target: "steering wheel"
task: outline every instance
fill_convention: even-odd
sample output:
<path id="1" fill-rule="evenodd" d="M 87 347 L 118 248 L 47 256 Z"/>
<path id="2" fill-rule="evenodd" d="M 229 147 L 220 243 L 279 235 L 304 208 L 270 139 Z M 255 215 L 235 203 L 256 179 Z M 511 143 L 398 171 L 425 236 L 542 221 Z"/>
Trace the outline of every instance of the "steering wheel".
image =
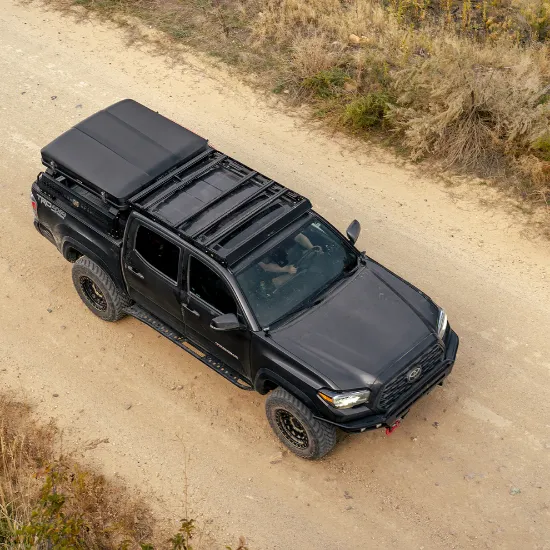
<path id="1" fill-rule="evenodd" d="M 315 257 L 323 253 L 322 248 L 317 246 L 306 251 L 303 255 L 295 264 L 297 271 L 295 274 L 286 281 L 281 284 L 274 290 L 272 294 L 275 295 L 280 289 L 284 287 L 292 281 L 295 281 L 297 277 L 305 275 L 305 268 L 309 267 L 312 263 Z"/>
<path id="2" fill-rule="evenodd" d="M 282 283 L 273 290 L 272 295 L 273 296 L 277 295 L 278 292 L 292 281 L 292 282 L 296 282 L 296 279 L 300 277 L 305 275 L 307 273 L 304 271 L 299 271 L 287 280 L 286 281 Z"/>
<path id="3" fill-rule="evenodd" d="M 315 246 L 305 252 L 302 256 L 295 264 L 296 270 L 302 270 L 310 266 L 315 258 L 323 253 L 323 249 L 319 246 Z"/>

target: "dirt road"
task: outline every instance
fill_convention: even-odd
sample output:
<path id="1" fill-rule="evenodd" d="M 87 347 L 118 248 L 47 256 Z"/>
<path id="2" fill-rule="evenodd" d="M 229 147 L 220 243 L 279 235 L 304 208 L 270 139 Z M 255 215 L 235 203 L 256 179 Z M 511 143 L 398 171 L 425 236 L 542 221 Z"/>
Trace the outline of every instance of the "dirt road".
<path id="1" fill-rule="evenodd" d="M 244 533 L 253 549 L 475 548 L 550 549 L 550 255 L 547 243 L 526 240 L 517 219 L 492 208 L 482 208 L 473 193 L 460 188 L 446 189 L 376 150 L 322 134 L 274 108 L 231 77 L 188 56 L 186 66 L 176 66 L 143 48 L 125 47 L 123 32 L 108 26 L 60 18 L 57 14 L 1 0 L 0 21 L 0 283 L 0 388 L 12 388 L 35 404 L 41 417 L 54 416 L 65 431 L 65 447 L 75 448 L 109 475 L 117 475 L 148 494 L 165 518 L 177 519 L 183 516 L 186 471 L 188 500 L 195 516 L 209 524 L 218 541 L 231 542 Z M 28 196 L 31 182 L 40 169 L 38 149 L 77 120 L 125 96 L 135 98 L 210 138 L 214 145 L 310 197 L 318 210 L 343 229 L 354 216 L 364 223 L 360 247 L 425 290 L 446 307 L 452 324 L 462 338 L 459 359 L 448 384 L 417 404 L 400 429 L 388 438 L 380 431 L 345 438 L 332 455 L 312 464 L 285 453 L 270 431 L 263 410 L 264 398 L 241 391 L 132 318 L 111 326 L 88 313 L 71 286 L 70 265 L 34 230 Z"/>

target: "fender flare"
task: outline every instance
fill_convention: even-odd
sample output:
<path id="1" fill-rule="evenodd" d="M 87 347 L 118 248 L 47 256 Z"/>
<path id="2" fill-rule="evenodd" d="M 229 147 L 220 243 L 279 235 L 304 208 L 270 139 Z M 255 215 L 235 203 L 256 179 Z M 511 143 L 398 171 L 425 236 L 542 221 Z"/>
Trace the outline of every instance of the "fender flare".
<path id="1" fill-rule="evenodd" d="M 287 380 L 270 369 L 266 368 L 260 368 L 257 373 L 254 382 L 254 387 L 257 392 L 264 395 L 270 391 L 265 389 L 266 382 L 269 382 L 279 387 L 281 387 L 300 400 L 309 408 L 313 411 L 318 410 L 311 398 Z"/>
<path id="2" fill-rule="evenodd" d="M 70 237 L 65 237 L 62 242 L 61 248 L 61 252 L 63 256 L 67 261 L 71 261 L 69 257 L 69 250 L 73 249 L 82 255 L 88 257 L 97 264 L 112 278 L 108 268 L 98 255 L 96 254 L 83 244 L 75 240 Z"/>

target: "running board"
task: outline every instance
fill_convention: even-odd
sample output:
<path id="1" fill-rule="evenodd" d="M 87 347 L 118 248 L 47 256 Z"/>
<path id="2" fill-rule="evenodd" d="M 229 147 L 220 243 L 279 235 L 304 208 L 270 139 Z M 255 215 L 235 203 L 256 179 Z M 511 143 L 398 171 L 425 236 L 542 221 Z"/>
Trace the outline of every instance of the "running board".
<path id="1" fill-rule="evenodd" d="M 125 313 L 132 316 L 146 324 L 189 353 L 239 388 L 248 391 L 253 390 L 253 387 L 236 371 L 221 361 L 216 357 L 204 351 L 171 328 L 149 312 L 134 304 L 124 309 Z"/>

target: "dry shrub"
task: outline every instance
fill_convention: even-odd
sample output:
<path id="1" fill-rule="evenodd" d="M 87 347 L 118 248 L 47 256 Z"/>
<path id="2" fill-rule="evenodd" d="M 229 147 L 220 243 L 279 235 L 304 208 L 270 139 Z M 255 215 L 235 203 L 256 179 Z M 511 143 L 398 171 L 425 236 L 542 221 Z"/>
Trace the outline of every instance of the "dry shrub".
<path id="1" fill-rule="evenodd" d="M 525 176 L 524 182 L 528 182 L 528 186 L 524 184 L 521 188 L 522 194 L 538 201 L 543 201 L 548 206 L 550 206 L 550 161 L 541 159 L 533 155 L 521 155 L 517 161 L 517 167 Z"/>
<path id="2" fill-rule="evenodd" d="M 44 425 L 34 420 L 29 407 L 4 394 L 0 394 L 0 550 L 152 550 L 159 549 L 182 550 L 199 550 L 216 546 L 216 542 L 190 518 L 181 520 L 179 530 L 170 538 L 157 527 L 153 530 L 153 517 L 146 503 L 130 494 L 124 488 L 81 466 L 75 459 L 60 453 L 56 447 L 61 447 L 61 435 L 53 423 Z M 244 537 L 240 537 L 236 550 L 248 550 Z M 152 538 L 158 541 L 154 546 L 150 542 Z"/>
<path id="3" fill-rule="evenodd" d="M 37 426 L 31 421 L 29 408 L 21 403 L 13 402 L 4 396 L 0 396 L 0 547 L 8 547 L 8 538 L 30 519 L 33 507 L 33 503 L 42 484 L 37 480 L 37 473 L 44 469 L 50 462 L 53 456 L 53 448 L 52 443 L 55 433 L 53 426 Z"/>
<path id="4" fill-rule="evenodd" d="M 128 548 L 137 547 L 144 538 L 150 538 L 152 534 L 152 517 L 146 506 L 130 496 L 121 488 L 109 483 L 101 476 L 82 468 L 71 458 L 58 454 L 55 447 L 60 441 L 60 436 L 53 424 L 41 425 L 34 420 L 28 407 L 5 396 L 0 396 L 0 548 L 21 549 L 42 546 L 45 542 L 40 536 L 47 532 L 46 540 L 56 541 L 52 546 L 58 548 L 119 549 L 124 541 L 128 541 Z"/>
<path id="5" fill-rule="evenodd" d="M 318 35 L 325 37 L 325 48 L 333 42 L 338 41 L 342 45 L 347 46 L 349 35 L 353 33 L 360 35 L 370 34 L 374 35 L 385 31 L 385 25 L 394 26 L 383 7 L 375 1 L 365 0 L 351 0 L 347 1 L 333 0 L 267 0 L 261 8 L 260 14 L 253 18 L 250 22 L 252 40 L 255 46 L 262 45 L 297 46 L 303 38 Z"/>
<path id="6" fill-rule="evenodd" d="M 471 5 L 452 1 L 433 4 L 392 0 L 386 10 L 382 4 L 371 0 L 268 0 L 259 18 L 251 22 L 255 48 L 263 47 L 265 55 L 275 47 L 292 52 L 286 61 L 287 83 L 315 92 L 311 98 L 322 108 L 318 111 L 334 118 L 335 109 L 341 113 L 337 118 L 343 125 L 367 131 L 381 127 L 397 134 L 414 159 L 437 157 L 447 167 L 459 168 L 485 176 L 510 176 L 510 187 L 521 188 L 523 196 L 546 200 L 549 191 L 546 162 L 532 146 L 550 126 L 550 101 L 541 101 L 541 94 L 550 81 L 550 46 L 536 41 L 545 38 L 548 23 L 547 0 L 525 0 L 514 8 L 510 2 L 481 3 L 481 12 Z M 463 36 L 451 32 L 457 26 L 449 18 L 459 4 L 464 8 L 459 15 L 469 20 L 467 29 L 463 20 L 458 27 Z M 342 83 L 334 75 L 347 75 L 352 93 L 342 93 Z M 415 29 L 402 23 L 407 17 L 414 17 Z M 474 29 L 474 21 L 481 21 L 483 32 Z M 522 13 L 532 13 L 528 26 Z M 443 25 L 436 25 L 438 14 Z M 475 30 L 478 39 L 470 39 Z"/>
<path id="7" fill-rule="evenodd" d="M 519 24 L 523 24 L 532 39 L 537 41 L 544 42 L 550 38 L 550 0 L 513 0 L 512 5 L 512 13 L 518 14 L 514 17 Z"/>
<path id="8" fill-rule="evenodd" d="M 263 4 L 258 15 L 251 23 L 253 36 L 257 44 L 274 43 L 281 45 L 289 44 L 296 38 L 300 39 L 305 36 L 321 33 L 330 40 L 332 32 L 331 26 L 324 23 L 332 18 L 337 19 L 339 14 L 342 10 L 339 0 L 267 0 Z"/>
<path id="9" fill-rule="evenodd" d="M 297 37 L 293 40 L 291 54 L 291 63 L 292 71 L 288 74 L 293 76 L 300 82 L 317 74 L 328 71 L 339 66 L 342 61 L 342 48 L 330 48 L 330 43 L 324 34 L 315 34 L 311 36 Z"/>
<path id="10" fill-rule="evenodd" d="M 519 48 L 508 44 L 488 45 L 481 48 L 470 42 L 441 40 L 433 42 L 433 51 L 424 59 L 397 72 L 395 76 L 394 87 L 398 95 L 397 105 L 394 109 L 394 120 L 404 133 L 406 143 L 417 157 L 432 154 L 444 159 L 448 166 L 458 166 L 488 174 L 497 173 L 507 155 L 516 156 L 528 150 L 531 144 L 550 124 L 550 103 L 536 104 L 544 85 L 543 76 L 535 59 Z"/>

